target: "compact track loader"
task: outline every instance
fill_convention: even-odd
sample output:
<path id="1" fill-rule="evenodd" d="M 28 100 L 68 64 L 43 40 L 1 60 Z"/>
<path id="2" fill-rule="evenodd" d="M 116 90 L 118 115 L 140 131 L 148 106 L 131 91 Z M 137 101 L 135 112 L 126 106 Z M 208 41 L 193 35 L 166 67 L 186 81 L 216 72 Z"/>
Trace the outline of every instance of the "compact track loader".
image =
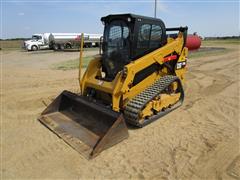
<path id="1" fill-rule="evenodd" d="M 102 44 L 102 50 L 101 54 L 90 62 L 80 83 L 81 94 L 75 94 L 68 91 L 63 91 L 42 113 L 39 120 L 71 146 L 87 158 L 91 158 L 97 155 L 102 151 L 118 143 L 128 137 L 128 131 L 126 123 L 139 127 L 142 127 L 175 109 L 182 104 L 184 97 L 184 93 L 182 85 L 184 81 L 184 76 L 186 69 L 188 50 L 185 45 L 187 34 L 187 27 L 170 28 L 166 28 L 162 20 L 153 18 L 130 14 L 120 14 L 116 15 L 109 15 L 100 19 L 105 26 Z M 177 35 L 169 34 L 172 31 L 178 31 Z"/>

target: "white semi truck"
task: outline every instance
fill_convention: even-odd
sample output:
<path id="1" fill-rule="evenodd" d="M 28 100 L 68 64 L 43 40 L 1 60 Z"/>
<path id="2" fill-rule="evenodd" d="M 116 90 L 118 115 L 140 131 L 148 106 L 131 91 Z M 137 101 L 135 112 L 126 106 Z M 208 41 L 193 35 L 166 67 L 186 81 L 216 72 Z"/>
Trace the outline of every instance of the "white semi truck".
<path id="1" fill-rule="evenodd" d="M 24 48 L 29 51 L 34 51 L 42 49 L 48 49 L 61 50 L 68 49 L 76 47 L 79 47 L 81 38 L 81 33 L 44 33 L 42 34 L 33 34 L 31 39 L 24 42 Z M 85 34 L 84 32 L 84 47 L 98 47 L 100 44 L 101 34 Z"/>

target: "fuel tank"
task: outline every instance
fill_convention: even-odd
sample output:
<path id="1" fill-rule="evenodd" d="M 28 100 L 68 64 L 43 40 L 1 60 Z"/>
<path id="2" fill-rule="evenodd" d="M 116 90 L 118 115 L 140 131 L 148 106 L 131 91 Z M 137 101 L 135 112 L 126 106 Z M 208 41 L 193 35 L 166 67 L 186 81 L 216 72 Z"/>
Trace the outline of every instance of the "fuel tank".
<path id="1" fill-rule="evenodd" d="M 186 46 L 190 51 L 192 50 L 196 50 L 200 48 L 201 44 L 201 38 L 197 35 L 191 35 L 191 34 L 187 36 Z"/>

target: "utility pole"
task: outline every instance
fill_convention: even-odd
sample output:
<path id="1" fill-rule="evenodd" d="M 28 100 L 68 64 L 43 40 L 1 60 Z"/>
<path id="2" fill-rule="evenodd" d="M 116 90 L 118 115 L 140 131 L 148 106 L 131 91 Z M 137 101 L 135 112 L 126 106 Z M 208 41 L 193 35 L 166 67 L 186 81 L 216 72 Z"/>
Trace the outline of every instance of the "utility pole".
<path id="1" fill-rule="evenodd" d="M 157 8 L 157 0 L 155 0 L 154 15 L 154 18 L 156 18 Z"/>

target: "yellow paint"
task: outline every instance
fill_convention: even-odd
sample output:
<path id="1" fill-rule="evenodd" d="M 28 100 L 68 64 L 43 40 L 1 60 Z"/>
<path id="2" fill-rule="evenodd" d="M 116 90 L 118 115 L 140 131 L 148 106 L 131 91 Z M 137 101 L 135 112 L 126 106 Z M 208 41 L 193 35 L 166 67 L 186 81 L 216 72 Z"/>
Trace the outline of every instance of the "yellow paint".
<path id="1" fill-rule="evenodd" d="M 112 97 L 112 110 L 119 112 L 125 106 L 127 102 L 145 89 L 151 85 L 158 79 L 165 75 L 170 74 L 167 68 L 164 68 L 150 75 L 142 81 L 134 86 L 132 85 L 135 75 L 140 71 L 148 67 L 154 63 L 163 64 L 164 57 L 175 52 L 180 56 L 178 62 L 186 61 L 186 58 L 188 54 L 187 48 L 182 48 L 184 41 L 182 32 L 180 32 L 177 39 L 168 38 L 168 43 L 164 46 L 150 53 L 145 55 L 138 59 L 128 64 L 124 67 L 127 74 L 123 75 L 123 71 L 118 73 L 113 81 L 109 82 L 102 80 L 97 79 L 96 76 L 101 77 L 101 66 L 100 57 L 97 57 L 90 62 L 86 71 L 81 81 L 81 88 L 83 95 L 86 95 L 86 88 L 93 88 L 102 92 L 109 93 Z M 186 71 L 186 68 L 182 68 L 184 69 L 175 70 L 176 74 L 183 83 L 184 80 L 184 75 Z M 152 106 L 155 106 L 158 110 L 161 106 L 158 107 L 154 101 Z M 171 96 L 170 100 L 166 103 L 172 102 L 173 97 Z"/>
<path id="2" fill-rule="evenodd" d="M 140 118 L 143 119 L 147 117 L 153 116 L 154 112 L 159 112 L 165 108 L 165 109 L 169 107 L 170 106 L 174 105 L 178 101 L 180 97 L 180 93 L 175 93 L 177 94 L 162 94 L 157 98 L 149 102 L 146 106 L 142 111 Z"/>
<path id="3" fill-rule="evenodd" d="M 80 49 L 79 64 L 79 78 L 78 76 L 79 80 L 79 84 L 81 87 L 81 76 L 82 66 L 83 52 L 84 37 L 84 33 L 81 33 L 81 40 Z M 80 91 L 82 94 L 81 88 L 80 86 Z"/>

